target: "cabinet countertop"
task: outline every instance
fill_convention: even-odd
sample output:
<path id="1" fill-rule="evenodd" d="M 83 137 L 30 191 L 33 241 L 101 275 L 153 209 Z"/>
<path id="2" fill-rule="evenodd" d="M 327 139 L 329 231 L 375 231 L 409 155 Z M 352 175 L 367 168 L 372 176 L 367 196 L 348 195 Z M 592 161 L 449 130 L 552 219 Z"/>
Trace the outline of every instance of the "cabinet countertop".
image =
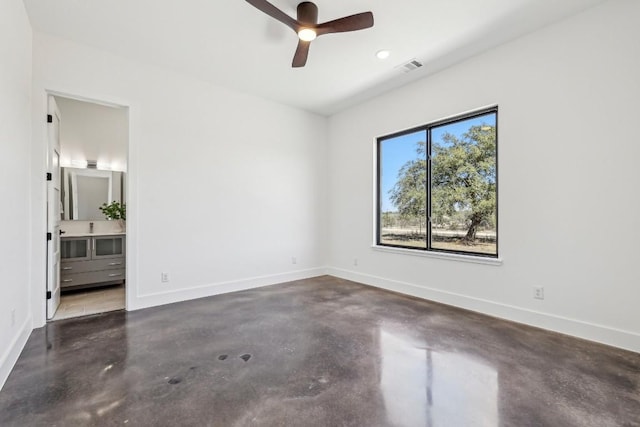
<path id="1" fill-rule="evenodd" d="M 127 232 L 106 232 L 92 233 L 84 232 L 86 233 L 71 232 L 67 232 L 60 237 L 63 239 L 68 238 L 87 237 L 91 237 L 112 236 L 125 236 Z"/>

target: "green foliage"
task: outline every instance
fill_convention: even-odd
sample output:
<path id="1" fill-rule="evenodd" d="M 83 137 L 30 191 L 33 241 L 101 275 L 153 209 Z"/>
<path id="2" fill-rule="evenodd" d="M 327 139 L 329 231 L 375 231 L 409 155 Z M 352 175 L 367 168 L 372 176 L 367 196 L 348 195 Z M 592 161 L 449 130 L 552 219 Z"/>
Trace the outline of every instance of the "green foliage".
<path id="1" fill-rule="evenodd" d="M 449 223 L 453 227 L 461 223 L 467 228 L 466 240 L 471 241 L 475 239 L 477 228 L 482 225 L 490 227 L 495 225 L 496 203 L 496 137 L 495 126 L 472 126 L 460 139 L 452 134 L 444 134 L 442 143 L 432 143 L 431 200 L 432 219 L 436 225 Z M 398 179 L 394 187 L 390 192 L 390 201 L 396 206 L 401 217 L 426 220 L 427 190 L 427 179 L 426 146 L 425 142 L 419 142 L 416 148 L 417 158 L 404 164 L 398 174 Z"/>
<path id="2" fill-rule="evenodd" d="M 382 215 L 382 227 L 392 227 L 395 223 L 395 219 L 392 212 L 383 212 Z"/>
<path id="3" fill-rule="evenodd" d="M 390 191 L 390 200 L 398 209 L 399 214 L 407 221 L 413 218 L 418 218 L 426 220 L 426 157 L 425 155 L 426 143 L 421 141 L 417 145 L 416 151 L 419 158 L 406 162 L 398 172 L 398 179 L 395 185 Z"/>
<path id="4" fill-rule="evenodd" d="M 432 212 L 435 217 L 440 218 L 447 216 L 464 215 L 468 228 L 466 236 L 466 240 L 474 240 L 479 226 L 483 224 L 490 225 L 495 222 L 496 204 L 496 137 L 495 126 L 473 126 L 460 138 L 450 134 L 444 134 L 442 144 L 432 143 Z"/>
<path id="5" fill-rule="evenodd" d="M 112 220 L 120 220 L 118 219 L 126 220 L 126 204 L 121 204 L 116 201 L 114 201 L 109 204 L 105 203 L 99 207 L 100 211 L 105 215 L 107 219 Z"/>

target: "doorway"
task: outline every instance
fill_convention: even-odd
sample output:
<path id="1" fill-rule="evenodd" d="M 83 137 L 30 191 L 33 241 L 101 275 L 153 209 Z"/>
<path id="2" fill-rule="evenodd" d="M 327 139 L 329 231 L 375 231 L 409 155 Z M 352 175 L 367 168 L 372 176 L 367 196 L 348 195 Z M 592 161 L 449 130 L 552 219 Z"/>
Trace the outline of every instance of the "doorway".
<path id="1" fill-rule="evenodd" d="M 51 239 L 47 259 L 47 320 L 57 320 L 125 309 L 126 291 L 126 247 L 127 159 L 129 131 L 129 112 L 127 107 L 57 95 L 49 95 L 49 110 L 56 109 L 58 116 L 57 130 L 49 133 L 49 152 L 54 153 L 53 147 L 58 146 L 58 163 L 54 162 L 55 156 L 49 155 L 48 168 L 52 177 L 57 176 L 59 181 L 49 182 L 47 224 Z M 58 230 L 52 231 L 57 222 Z"/>

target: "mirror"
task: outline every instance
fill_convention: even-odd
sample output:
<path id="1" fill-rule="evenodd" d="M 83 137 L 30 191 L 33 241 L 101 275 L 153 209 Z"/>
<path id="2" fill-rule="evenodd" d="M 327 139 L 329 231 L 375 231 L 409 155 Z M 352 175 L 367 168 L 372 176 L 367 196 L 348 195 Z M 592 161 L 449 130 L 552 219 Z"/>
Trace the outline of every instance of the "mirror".
<path id="1" fill-rule="evenodd" d="M 124 201 L 124 185 L 125 173 L 114 171 L 106 171 L 94 169 L 86 169 L 61 167 L 62 183 L 61 188 L 62 220 L 106 220 L 105 215 L 98 209 L 102 204 L 117 201 L 121 203 Z"/>

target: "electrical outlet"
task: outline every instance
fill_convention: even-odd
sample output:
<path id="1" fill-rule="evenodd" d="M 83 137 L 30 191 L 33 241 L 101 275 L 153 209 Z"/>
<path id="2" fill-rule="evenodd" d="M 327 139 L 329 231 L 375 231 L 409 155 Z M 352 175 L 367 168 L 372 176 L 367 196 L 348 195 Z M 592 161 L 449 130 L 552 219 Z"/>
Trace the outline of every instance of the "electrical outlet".
<path id="1" fill-rule="evenodd" d="M 162 272 L 161 275 L 161 282 L 165 283 L 169 282 L 169 273 L 165 272 Z"/>
<path id="2" fill-rule="evenodd" d="M 293 264 L 297 264 L 297 259 L 294 255 L 291 259 L 292 263 Z"/>
<path id="3" fill-rule="evenodd" d="M 533 297 L 536 299 L 544 300 L 544 288 L 542 287 L 533 287 Z"/>
<path id="4" fill-rule="evenodd" d="M 353 260 L 353 264 L 354 266 L 358 266 L 358 258 L 354 258 Z"/>
<path id="5" fill-rule="evenodd" d="M 12 309 L 11 312 L 11 325 L 14 326 L 15 326 L 15 309 Z"/>

